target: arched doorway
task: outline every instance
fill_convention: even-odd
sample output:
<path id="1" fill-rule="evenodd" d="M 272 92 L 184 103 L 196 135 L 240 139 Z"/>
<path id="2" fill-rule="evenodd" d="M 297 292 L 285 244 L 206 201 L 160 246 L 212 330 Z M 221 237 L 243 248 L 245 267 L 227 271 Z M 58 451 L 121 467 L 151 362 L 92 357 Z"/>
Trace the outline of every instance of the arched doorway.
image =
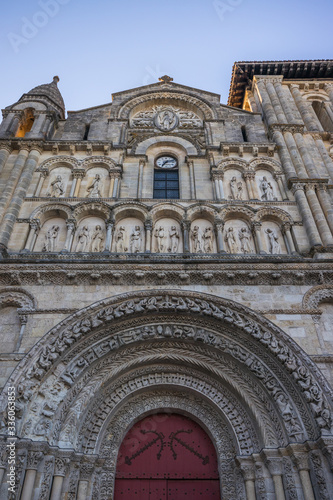
<path id="1" fill-rule="evenodd" d="M 119 451 L 117 463 L 114 500 L 165 500 L 202 499 L 220 498 L 220 491 L 216 451 L 207 433 L 196 423 L 185 416 L 173 413 L 159 413 L 148 416 L 134 425 L 128 432 L 123 441 Z"/>

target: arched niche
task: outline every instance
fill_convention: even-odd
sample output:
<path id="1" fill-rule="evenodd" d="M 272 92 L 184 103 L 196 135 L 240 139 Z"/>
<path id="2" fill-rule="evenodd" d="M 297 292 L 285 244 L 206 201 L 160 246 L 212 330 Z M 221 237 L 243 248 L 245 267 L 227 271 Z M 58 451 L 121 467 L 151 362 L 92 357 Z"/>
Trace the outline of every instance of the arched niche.
<path id="1" fill-rule="evenodd" d="M 29 107 L 24 109 L 18 128 L 16 132 L 15 137 L 20 138 L 22 138 L 31 130 L 35 120 L 35 111 L 33 108 Z"/>
<path id="2" fill-rule="evenodd" d="M 235 167 L 231 165 L 226 167 L 224 171 L 223 180 L 224 188 L 226 196 L 229 200 L 236 200 L 236 201 L 249 199 L 249 194 L 247 190 L 246 183 L 243 176 L 244 170 L 239 167 Z"/>
<path id="3" fill-rule="evenodd" d="M 0 335 L 4 353 L 11 353 L 17 351 L 20 341 L 20 333 L 23 325 L 25 325 L 27 321 L 27 317 L 22 311 L 35 309 L 36 303 L 33 296 L 21 288 L 11 288 L 0 290 Z M 18 314 L 21 310 L 23 314 Z"/>
<path id="4" fill-rule="evenodd" d="M 130 253 L 140 253 L 145 251 L 145 233 L 143 220 L 136 216 L 126 216 L 122 218 L 118 218 L 115 228 L 112 249 L 113 252 L 121 253 L 125 252 Z"/>
<path id="5" fill-rule="evenodd" d="M 101 198 L 108 197 L 109 193 L 110 179 L 109 172 L 106 166 L 99 165 L 94 165 L 87 170 L 85 175 L 82 180 L 78 197 L 85 198 Z"/>
<path id="6" fill-rule="evenodd" d="M 106 232 L 105 221 L 101 215 L 95 214 L 86 215 L 80 219 L 77 227 L 72 245 L 72 252 L 84 253 L 91 252 L 103 252 L 105 245 L 105 240 Z"/>
<path id="7" fill-rule="evenodd" d="M 182 233 L 180 224 L 178 220 L 174 218 L 166 216 L 167 214 L 163 215 L 165 216 L 161 216 L 155 220 L 153 231 L 153 252 L 158 253 L 183 253 L 183 244 Z"/>
<path id="8" fill-rule="evenodd" d="M 54 198 L 68 197 L 70 192 L 71 184 L 72 170 L 70 166 L 64 165 L 54 166 L 51 171 L 49 175 L 44 182 L 39 196 L 46 197 L 56 197 Z"/>
<path id="9" fill-rule="evenodd" d="M 225 221 L 223 235 L 224 233 L 224 240 L 227 253 L 236 254 L 252 254 L 256 253 L 255 243 L 251 229 L 251 226 L 249 221 L 235 214 L 229 216 Z"/>
<path id="10" fill-rule="evenodd" d="M 281 226 L 276 222 L 272 220 L 262 220 L 261 230 L 263 246 L 264 251 L 269 254 L 288 254 L 288 252 L 284 238 L 281 230 Z"/>
<path id="11" fill-rule="evenodd" d="M 60 252 L 64 248 L 65 244 L 67 231 L 66 222 L 65 218 L 59 217 L 55 217 L 49 214 L 51 217 L 46 220 L 42 226 L 38 234 L 36 242 L 34 246 L 33 251 L 40 252 Z"/>
<path id="12" fill-rule="evenodd" d="M 278 184 L 274 178 L 272 172 L 268 168 L 266 169 L 264 165 L 260 165 L 256 170 L 255 179 L 256 180 L 257 190 L 259 195 L 259 199 L 263 201 L 276 201 L 282 199 Z"/>
<path id="13" fill-rule="evenodd" d="M 188 140 L 184 138 L 176 136 L 170 135 L 160 135 L 156 136 L 156 134 L 149 138 L 139 142 L 136 146 L 134 153 L 138 155 L 143 155 L 147 154 L 147 150 L 152 146 L 161 145 L 173 147 L 177 144 L 180 149 L 185 150 L 187 155 L 197 155 L 198 151 L 194 144 Z"/>
<path id="14" fill-rule="evenodd" d="M 217 249 L 214 228 L 212 221 L 207 218 L 203 218 L 199 216 L 199 217 L 193 219 L 191 223 L 190 238 L 190 247 L 192 253 L 216 253 Z"/>

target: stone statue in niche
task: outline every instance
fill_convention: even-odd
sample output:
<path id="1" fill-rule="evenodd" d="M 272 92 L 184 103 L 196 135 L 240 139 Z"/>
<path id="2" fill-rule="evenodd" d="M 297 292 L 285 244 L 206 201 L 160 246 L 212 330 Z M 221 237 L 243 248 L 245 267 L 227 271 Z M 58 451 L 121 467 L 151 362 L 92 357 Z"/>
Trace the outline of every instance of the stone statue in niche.
<path id="1" fill-rule="evenodd" d="M 170 246 L 168 249 L 168 251 L 172 253 L 176 253 L 178 252 L 179 242 L 180 237 L 179 232 L 176 227 L 177 226 L 171 226 L 171 229 L 169 230 Z"/>
<path id="2" fill-rule="evenodd" d="M 92 236 L 91 251 L 94 252 L 102 252 L 103 249 L 104 233 L 101 226 L 100 225 L 96 225 L 95 230 Z"/>
<path id="3" fill-rule="evenodd" d="M 204 231 L 202 236 L 203 246 L 203 251 L 206 253 L 212 253 L 213 251 L 213 231 L 211 227 L 206 227 Z"/>
<path id="4" fill-rule="evenodd" d="M 253 253 L 253 251 L 250 240 L 251 238 L 251 234 L 247 227 L 242 227 L 239 231 L 238 235 L 241 245 L 241 251 L 245 254 L 249 253 Z"/>
<path id="5" fill-rule="evenodd" d="M 192 251 L 195 253 L 200 253 L 202 252 L 201 237 L 199 226 L 195 225 L 197 226 L 194 226 L 191 232 L 192 247 Z"/>
<path id="6" fill-rule="evenodd" d="M 130 252 L 133 253 L 138 253 L 142 251 L 142 237 L 141 230 L 140 226 L 137 225 L 133 230 L 130 237 Z"/>
<path id="7" fill-rule="evenodd" d="M 62 176 L 60 175 L 58 175 L 55 180 L 51 183 L 51 192 L 46 194 L 48 195 L 46 196 L 56 197 L 60 197 L 64 195 L 64 184 L 62 180 Z"/>
<path id="8" fill-rule="evenodd" d="M 157 250 L 158 253 L 162 253 L 165 252 L 166 248 L 165 247 L 165 232 L 164 227 L 160 226 L 159 228 L 156 228 L 155 233 L 156 242 Z"/>
<path id="9" fill-rule="evenodd" d="M 235 176 L 231 179 L 230 183 L 230 187 L 231 195 L 232 199 L 237 200 L 242 200 L 243 192 L 243 185 L 241 180 L 237 181 L 236 177 Z"/>
<path id="10" fill-rule="evenodd" d="M 58 225 L 53 225 L 47 232 L 45 236 L 45 242 L 42 251 L 49 252 L 55 252 L 56 250 L 57 239 L 58 239 L 60 228 Z"/>
<path id="11" fill-rule="evenodd" d="M 86 252 L 88 247 L 89 239 L 89 231 L 88 226 L 83 226 L 80 230 L 78 234 L 78 236 L 76 248 L 76 252 Z"/>
<path id="12" fill-rule="evenodd" d="M 120 226 L 117 231 L 115 237 L 115 251 L 118 252 L 123 252 L 127 251 L 127 247 L 125 247 L 125 228 L 124 226 Z"/>
<path id="13" fill-rule="evenodd" d="M 230 254 L 238 253 L 238 247 L 235 236 L 234 232 L 233 227 L 229 227 L 226 232 L 225 238 L 224 239 L 227 245 Z"/>
<path id="14" fill-rule="evenodd" d="M 90 185 L 87 189 L 88 197 L 91 198 L 100 198 L 102 197 L 100 189 L 101 179 L 100 175 L 98 174 L 96 174 L 94 179 Z"/>
<path id="15" fill-rule="evenodd" d="M 268 227 L 265 231 L 266 235 L 267 233 L 269 244 L 269 252 L 272 254 L 280 254 L 281 252 L 281 248 L 278 237 L 277 233 L 273 230 L 269 228 Z"/>
<path id="16" fill-rule="evenodd" d="M 273 201 L 274 199 L 274 193 L 273 188 L 270 182 L 268 182 L 266 176 L 264 176 L 261 181 L 260 184 L 260 188 L 262 192 L 262 194 L 261 199 L 267 201 Z"/>

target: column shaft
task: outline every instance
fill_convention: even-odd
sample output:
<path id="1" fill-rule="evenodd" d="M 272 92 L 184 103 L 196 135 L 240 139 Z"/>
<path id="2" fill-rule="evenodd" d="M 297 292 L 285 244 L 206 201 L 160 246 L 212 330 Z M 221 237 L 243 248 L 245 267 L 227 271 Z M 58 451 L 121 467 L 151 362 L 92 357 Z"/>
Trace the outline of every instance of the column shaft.
<path id="1" fill-rule="evenodd" d="M 284 112 L 288 122 L 291 123 L 295 122 L 295 119 L 288 100 L 286 96 L 285 97 L 284 89 L 282 85 L 282 82 L 275 82 L 274 85 L 275 90 L 279 99 Z"/>
<path id="2" fill-rule="evenodd" d="M 41 192 L 42 186 L 45 178 L 45 174 L 44 176 L 42 172 L 40 175 L 40 176 L 36 189 L 34 196 L 37 197 L 39 197 Z"/>
<path id="3" fill-rule="evenodd" d="M 314 220 L 305 195 L 303 188 L 299 189 L 296 189 L 295 194 L 296 201 L 298 205 L 300 212 L 309 240 L 311 247 L 316 246 L 322 246 L 322 242 Z"/>
<path id="4" fill-rule="evenodd" d="M 281 475 L 272 475 L 273 479 L 276 497 L 276 500 L 285 500 L 285 497 L 283 483 Z"/>
<path id="5" fill-rule="evenodd" d="M 74 196 L 76 199 L 79 195 L 82 179 L 81 177 L 80 177 L 76 179 L 76 181 L 74 193 Z"/>
<path id="6" fill-rule="evenodd" d="M 1 219 L 1 214 L 3 215 L 5 214 L 5 210 L 10 202 L 11 197 L 14 191 L 20 177 L 25 164 L 29 153 L 27 149 L 22 149 L 18 154 L 13 169 L 12 169 L 8 180 L 5 186 L 1 196 L 0 203 L 0 221 Z"/>
<path id="7" fill-rule="evenodd" d="M 29 185 L 30 185 L 33 174 L 38 162 L 41 152 L 37 150 L 33 149 L 29 154 L 22 172 L 22 174 L 17 185 L 12 198 L 9 204 L 7 212 L 4 217 L 0 229 L 0 244 L 7 247 L 13 228 L 16 218 L 17 218 Z"/>
<path id="8" fill-rule="evenodd" d="M 6 164 L 8 158 L 10 154 L 10 149 L 3 148 L 1 149 L 0 150 L 0 176 L 1 174 L 1 173 Z"/>
<path id="9" fill-rule="evenodd" d="M 279 149 L 279 152 L 284 172 L 285 172 L 287 179 L 289 179 L 297 176 L 296 172 L 287 147 L 282 132 L 276 129 L 273 133 L 273 140 L 277 145 Z"/>
<path id="10" fill-rule="evenodd" d="M 64 477 L 62 476 L 54 476 L 51 494 L 50 500 L 60 500 L 61 498 L 61 494 Z"/>
<path id="11" fill-rule="evenodd" d="M 319 177 L 317 170 L 313 161 L 311 157 L 308 152 L 307 147 L 305 143 L 304 138 L 301 133 L 296 133 L 294 136 L 295 140 L 305 167 L 308 175 L 310 177 L 315 178 Z"/>
<path id="12" fill-rule="evenodd" d="M 266 88 L 270 99 L 272 104 L 279 123 L 287 123 L 287 120 L 284 113 L 282 108 L 274 86 L 272 82 L 268 80 L 266 84 Z"/>
<path id="13" fill-rule="evenodd" d="M 118 197 L 118 189 L 119 179 L 117 176 L 114 180 L 114 185 L 113 189 L 112 198 L 113 198 L 117 199 Z"/>
<path id="14" fill-rule="evenodd" d="M 286 144 L 290 154 L 294 167 L 298 177 L 301 178 L 307 178 L 307 174 L 304 166 L 302 161 L 301 160 L 298 149 L 293 136 L 291 132 L 285 132 L 284 136 L 285 138 Z"/>
<path id="15" fill-rule="evenodd" d="M 270 100 L 269 96 L 265 87 L 265 83 L 262 80 L 257 82 L 257 87 L 259 95 L 261 99 L 262 106 L 264 114 L 268 124 L 269 125 L 273 124 L 278 122 L 274 109 Z"/>
<path id="16" fill-rule="evenodd" d="M 73 179 L 69 195 L 69 197 L 73 197 L 74 195 L 75 190 L 76 188 L 77 178 L 73 178 Z"/>
<path id="17" fill-rule="evenodd" d="M 311 113 L 310 113 L 307 105 L 307 101 L 304 100 L 298 86 L 294 84 L 290 86 L 291 93 L 302 118 L 306 127 L 310 131 L 320 131 L 319 124 L 318 120 L 315 120 Z"/>
<path id="18" fill-rule="evenodd" d="M 86 500 L 88 491 L 89 482 L 87 481 L 80 480 L 79 483 L 77 495 L 77 500 Z"/>
<path id="19" fill-rule="evenodd" d="M 303 491 L 304 496 L 304 500 L 315 500 L 315 499 L 312 486 L 310 477 L 309 472 L 308 470 L 300 470 L 299 473 Z"/>
<path id="20" fill-rule="evenodd" d="M 189 169 L 190 187 L 190 197 L 191 199 L 195 199 L 195 191 L 194 174 L 193 161 L 189 161 L 188 164 Z"/>
<path id="21" fill-rule="evenodd" d="M 266 254 L 266 253 L 263 248 L 261 236 L 261 227 L 255 227 L 255 232 L 254 230 L 255 236 L 258 252 L 260 254 Z"/>
<path id="22" fill-rule="evenodd" d="M 290 254 L 295 254 L 297 253 L 295 248 L 293 240 L 290 229 L 289 228 L 285 228 L 285 234 L 287 241 L 287 246 L 289 249 Z"/>
<path id="23" fill-rule="evenodd" d="M 142 161 L 139 162 L 138 182 L 137 194 L 137 198 L 142 198 L 143 177 L 143 172 L 144 162 Z"/>
<path id="24" fill-rule="evenodd" d="M 35 480 L 37 472 L 36 470 L 32 469 L 28 469 L 26 472 L 23 488 L 21 498 L 21 500 L 32 500 L 32 497 Z"/>
<path id="25" fill-rule="evenodd" d="M 214 179 L 215 189 L 216 199 L 219 200 L 221 200 L 221 197 L 219 187 L 219 182 L 217 178 Z"/>
<path id="26" fill-rule="evenodd" d="M 306 191 L 306 196 L 316 224 L 320 235 L 323 242 L 325 246 L 329 245 L 333 246 L 333 237 L 322 209 L 318 201 L 317 196 L 312 186 L 307 186 Z"/>
<path id="27" fill-rule="evenodd" d="M 219 191 L 221 201 L 223 198 L 224 200 L 224 192 L 223 185 L 223 181 L 224 180 L 220 179 L 218 181 L 219 187 Z"/>
<path id="28" fill-rule="evenodd" d="M 320 204 L 325 215 L 329 226 L 332 233 L 333 235 L 333 207 L 328 195 L 326 189 L 322 188 L 319 186 L 316 191 Z"/>
<path id="29" fill-rule="evenodd" d="M 324 162 L 328 172 L 331 178 L 332 183 L 333 181 L 333 162 L 326 149 L 322 139 L 321 140 L 321 137 L 315 139 L 315 142 L 317 146 L 321 156 Z"/>
<path id="30" fill-rule="evenodd" d="M 250 479 L 245 481 L 246 494 L 247 500 L 256 500 L 255 485 L 255 481 Z"/>

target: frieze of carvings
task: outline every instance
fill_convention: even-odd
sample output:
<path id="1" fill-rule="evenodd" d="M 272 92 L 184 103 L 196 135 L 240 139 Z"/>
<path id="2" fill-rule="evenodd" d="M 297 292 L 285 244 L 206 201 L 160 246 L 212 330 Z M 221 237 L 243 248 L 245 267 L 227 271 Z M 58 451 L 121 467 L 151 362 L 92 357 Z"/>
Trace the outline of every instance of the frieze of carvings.
<path id="1" fill-rule="evenodd" d="M 128 119 L 131 111 L 133 109 L 140 104 L 149 101 L 153 102 L 159 100 L 168 100 L 175 103 L 178 101 L 187 103 L 192 105 L 200 109 L 204 116 L 205 120 L 214 119 L 213 110 L 208 103 L 205 103 L 203 99 L 190 96 L 190 95 L 181 93 L 179 91 L 175 92 L 158 92 L 147 94 L 142 95 L 138 97 L 133 98 L 123 105 L 118 114 L 118 119 Z"/>
<path id="2" fill-rule="evenodd" d="M 305 128 L 304 125 L 288 124 L 281 124 L 277 123 L 269 126 L 269 129 L 272 134 L 276 131 L 286 132 L 295 133 L 303 133 Z"/>
<path id="3" fill-rule="evenodd" d="M 156 138 L 163 138 L 167 135 L 161 132 L 159 133 L 151 133 L 148 131 L 144 131 L 146 132 L 134 133 L 128 132 L 128 145 L 131 149 L 131 153 L 132 155 L 136 154 L 137 146 L 142 142 L 148 140 L 146 139 L 154 138 L 156 143 Z M 202 155 L 202 149 L 205 148 L 205 139 L 202 135 L 189 131 L 183 130 L 182 133 L 177 133 L 177 139 L 183 139 L 188 142 L 191 143 L 196 150 L 198 155 Z"/>
<path id="4" fill-rule="evenodd" d="M 198 398 L 194 398 L 182 393 L 177 394 L 166 391 L 153 392 L 143 393 L 132 399 L 129 403 L 125 404 L 110 422 L 104 434 L 104 440 L 101 444 L 100 451 L 101 455 L 107 457 L 106 463 L 108 471 L 102 472 L 101 500 L 108 499 L 113 497 L 113 488 L 117 456 L 119 448 L 124 437 L 124 431 L 130 426 L 133 421 L 137 421 L 140 417 L 150 411 L 154 412 L 162 408 L 189 413 L 194 417 L 205 425 L 213 439 L 220 459 L 226 459 L 230 461 L 235 454 L 234 446 L 225 421 L 218 412 L 214 411 L 211 407 Z M 224 489 L 225 485 L 230 487 L 230 482 L 235 480 L 235 476 L 223 478 L 222 493 L 224 498 Z M 105 496 L 106 491 L 109 496 Z"/>
<path id="5" fill-rule="evenodd" d="M 303 302 L 302 304 L 304 308 L 314 309 L 318 309 L 319 304 L 322 302 L 333 302 L 333 285 L 324 284 L 314 287 L 307 291 L 303 298 Z"/>
<path id="6" fill-rule="evenodd" d="M 8 306 L 12 305 L 27 310 L 34 310 L 36 307 L 36 303 L 35 299 L 32 294 L 24 290 L 19 288 L 11 287 L 12 288 L 4 289 L 0 290 L 0 303 L 4 306 Z"/>
<path id="7" fill-rule="evenodd" d="M 328 489 L 328 485 L 327 480 L 325 476 L 325 467 L 323 463 L 322 459 L 318 451 L 310 453 L 310 458 L 315 474 L 317 486 L 320 493 L 320 500 L 330 500 L 331 496 Z"/>
<path id="8" fill-rule="evenodd" d="M 209 296 L 188 292 L 164 291 L 156 297 L 153 292 L 139 292 L 133 297 L 126 300 L 117 298 L 105 300 L 87 308 L 64 321 L 58 325 L 31 350 L 31 362 L 22 362 L 24 368 L 19 365 L 8 382 L 9 385 L 17 384 L 26 376 L 37 381 L 42 379 L 60 357 L 64 357 L 65 352 L 82 337 L 92 333 L 97 328 L 108 327 L 119 319 L 129 318 L 134 315 L 145 315 L 161 313 L 177 314 L 186 312 L 198 317 L 202 316 L 240 330 L 266 348 L 269 353 L 274 355 L 287 372 L 293 375 L 294 380 L 307 402 L 319 427 L 330 432 L 331 426 L 331 413 L 321 385 L 327 390 L 327 395 L 331 392 L 317 368 L 302 356 L 297 347 L 279 328 L 240 305 L 233 302 L 220 299 L 211 300 Z"/>
<path id="9" fill-rule="evenodd" d="M 158 105 L 159 106 L 154 106 L 147 110 L 136 113 L 131 120 L 131 126 L 141 128 L 151 128 L 155 126 L 161 130 L 167 132 L 172 130 L 178 126 L 180 128 L 193 128 L 202 127 L 203 123 L 199 116 L 193 112 L 172 106 Z"/>
<path id="10" fill-rule="evenodd" d="M 45 460 L 42 478 L 41 481 L 40 492 L 38 498 L 38 500 L 49 500 L 52 482 L 53 477 L 54 465 L 54 458 L 52 457 L 53 458 L 48 458 Z"/>

